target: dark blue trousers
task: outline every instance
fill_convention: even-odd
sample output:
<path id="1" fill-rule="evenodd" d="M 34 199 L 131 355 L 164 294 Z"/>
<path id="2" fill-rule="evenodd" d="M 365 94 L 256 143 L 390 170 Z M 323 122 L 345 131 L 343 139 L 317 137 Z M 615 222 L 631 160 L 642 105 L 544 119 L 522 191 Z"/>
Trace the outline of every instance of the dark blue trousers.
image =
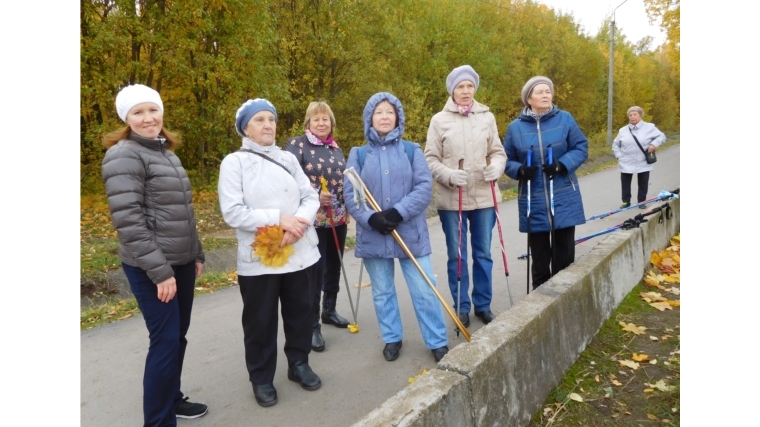
<path id="1" fill-rule="evenodd" d="M 173 266 L 177 288 L 176 296 L 166 304 L 157 298 L 157 287 L 143 270 L 137 267 L 122 264 L 123 268 L 144 318 L 149 334 L 150 345 L 146 360 L 143 382 L 143 407 L 145 427 L 157 427 L 176 426 L 175 405 L 182 400 L 183 394 L 180 390 L 180 379 L 185 351 L 187 345 L 186 334 L 189 328 L 194 294 L 195 272 L 195 261 L 185 265 Z"/>

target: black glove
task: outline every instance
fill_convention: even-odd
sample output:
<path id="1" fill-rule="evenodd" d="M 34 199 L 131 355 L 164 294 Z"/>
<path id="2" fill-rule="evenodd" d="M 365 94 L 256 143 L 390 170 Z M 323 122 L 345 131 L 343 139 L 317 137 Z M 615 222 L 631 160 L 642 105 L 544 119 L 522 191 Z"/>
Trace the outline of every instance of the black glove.
<path id="1" fill-rule="evenodd" d="M 382 234 L 390 234 L 394 230 L 398 223 L 389 221 L 384 216 L 383 212 L 374 212 L 368 220 L 369 225 L 376 230 Z"/>
<path id="2" fill-rule="evenodd" d="M 529 180 L 532 180 L 538 168 L 537 166 L 531 166 L 529 167 L 525 165 L 521 166 L 518 172 L 519 177 L 522 178 Z"/>
<path id="3" fill-rule="evenodd" d="M 543 172 L 547 174 L 548 178 L 551 179 L 555 176 L 559 174 L 564 174 L 568 171 L 562 163 L 555 160 L 552 164 L 543 164 Z"/>
<path id="4" fill-rule="evenodd" d="M 382 211 L 386 220 L 391 222 L 398 223 L 402 222 L 403 220 L 402 216 L 399 213 L 396 208 L 392 208 Z"/>

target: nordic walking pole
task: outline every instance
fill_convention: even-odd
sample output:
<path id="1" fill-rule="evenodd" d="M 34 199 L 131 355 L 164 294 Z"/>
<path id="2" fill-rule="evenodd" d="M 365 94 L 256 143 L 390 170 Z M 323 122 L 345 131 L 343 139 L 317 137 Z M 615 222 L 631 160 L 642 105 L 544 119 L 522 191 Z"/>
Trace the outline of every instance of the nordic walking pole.
<path id="1" fill-rule="evenodd" d="M 551 223 L 551 234 L 552 256 L 551 267 L 552 273 L 552 277 L 556 272 L 556 241 L 554 209 L 554 200 L 553 183 L 554 175 L 552 175 L 549 180 L 550 186 L 550 201 Z M 551 164 L 553 163 L 553 150 L 551 144 L 548 147 L 548 163 Z"/>
<path id="2" fill-rule="evenodd" d="M 413 263 L 441 303 L 448 314 L 453 320 L 466 339 L 469 343 L 471 335 L 468 330 L 464 326 L 451 308 L 435 287 L 415 258 L 403 241 L 396 230 L 392 230 L 391 234 L 407 256 Z M 344 176 L 347 176 L 356 187 L 360 187 L 372 209 L 377 212 L 381 211 L 380 207 L 375 200 L 360 177 L 355 169 L 352 167 L 344 170 Z"/>
<path id="3" fill-rule="evenodd" d="M 348 330 L 352 333 L 358 332 L 358 326 L 356 312 L 355 312 L 345 268 L 341 251 L 339 241 L 335 227 L 334 218 L 332 214 L 331 207 L 330 205 L 326 205 L 326 213 L 329 218 L 337 252 L 340 262 L 344 280 L 349 300 L 354 321 L 353 329 L 350 324 Z M 321 187 L 322 191 L 324 192 L 328 191 L 327 186 L 327 182 L 324 177 L 320 177 Z"/>
<path id="4" fill-rule="evenodd" d="M 500 241 L 500 245 L 507 283 L 508 291 L 510 302 L 510 308 L 513 304 L 513 302 L 509 280 L 509 272 L 508 268 L 507 259 L 504 246 L 500 217 L 496 195 L 495 184 L 495 180 L 490 182 L 494 205 L 494 209 L 497 223 Z M 486 156 L 486 165 L 490 167 L 490 156 Z"/>
<path id="5" fill-rule="evenodd" d="M 527 183 L 527 211 L 526 215 L 527 229 L 527 250 L 526 252 L 530 253 L 530 220 L 531 198 L 531 178 L 526 179 Z M 527 294 L 531 293 L 530 292 L 530 257 L 527 258 L 526 282 L 526 286 Z M 529 150 L 527 154 L 526 164 L 529 169 L 531 167 L 532 157 L 532 152 L 533 146 L 531 145 Z"/>
<path id="6" fill-rule="evenodd" d="M 458 186 L 458 213 L 459 217 L 458 228 L 458 250 L 457 273 L 457 317 L 461 315 L 461 310 L 460 306 L 461 302 L 461 263 L 462 259 L 461 255 L 462 237 L 462 205 L 463 191 L 462 186 Z M 458 165 L 458 170 L 463 170 L 463 159 L 460 159 Z M 459 330 L 455 329 L 457 336 L 459 336 Z"/>

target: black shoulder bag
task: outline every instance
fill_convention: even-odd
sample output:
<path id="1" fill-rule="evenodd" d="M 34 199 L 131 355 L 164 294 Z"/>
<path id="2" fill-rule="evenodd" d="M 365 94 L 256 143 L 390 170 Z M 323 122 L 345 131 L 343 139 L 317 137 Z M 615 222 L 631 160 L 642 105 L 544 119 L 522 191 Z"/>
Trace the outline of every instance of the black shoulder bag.
<path id="1" fill-rule="evenodd" d="M 267 156 L 249 149 L 242 148 L 238 151 L 248 152 L 259 156 L 277 165 L 285 170 L 289 175 L 293 176 L 293 173 L 288 170 L 284 165 L 277 161 Z"/>
<path id="2" fill-rule="evenodd" d="M 656 156 L 654 152 L 650 153 L 643 149 L 642 145 L 641 145 L 636 137 L 633 133 L 630 127 L 629 126 L 629 131 L 640 149 L 645 156 L 648 165 L 649 164 L 654 164 L 657 160 Z"/>

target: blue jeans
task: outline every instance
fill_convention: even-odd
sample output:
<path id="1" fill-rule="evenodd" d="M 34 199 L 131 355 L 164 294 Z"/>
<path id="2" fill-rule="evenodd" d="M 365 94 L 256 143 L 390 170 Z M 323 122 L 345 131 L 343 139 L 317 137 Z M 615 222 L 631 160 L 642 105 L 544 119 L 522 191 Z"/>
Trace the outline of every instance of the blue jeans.
<path id="1" fill-rule="evenodd" d="M 389 343 L 401 341 L 403 336 L 403 330 L 394 280 L 394 258 L 366 258 L 364 264 L 370 277 L 375 310 L 383 341 Z M 426 347 L 432 350 L 447 345 L 446 327 L 440 302 L 419 271 L 409 258 L 400 258 L 399 262 L 410 293 L 415 313 Z M 435 286 L 436 282 L 429 256 L 415 258 Z"/>
<path id="2" fill-rule="evenodd" d="M 187 341 L 185 337 L 189 328 L 194 294 L 195 272 L 195 261 L 185 265 L 173 266 L 177 289 L 175 297 L 166 304 L 157 298 L 157 287 L 143 269 L 122 263 L 122 267 L 144 318 L 149 334 L 150 343 L 145 366 L 143 381 L 143 399 L 144 427 L 176 426 L 175 405 L 181 402 L 183 394 L 180 390 L 180 379 Z"/>
<path id="3" fill-rule="evenodd" d="M 460 293 L 462 313 L 469 313 L 473 304 L 476 312 L 489 311 L 492 297 L 492 267 L 491 246 L 493 229 L 496 221 L 494 208 L 485 208 L 466 211 L 462 211 L 461 280 L 461 288 Z M 448 283 L 454 302 L 453 307 L 457 312 L 457 278 L 459 242 L 458 238 L 459 216 L 458 211 L 448 210 L 438 210 L 439 216 L 446 239 L 448 262 L 447 260 Z M 470 242 L 473 254 L 472 258 L 473 280 L 472 299 L 470 299 L 469 290 L 470 277 L 468 267 L 467 232 L 469 222 Z"/>

